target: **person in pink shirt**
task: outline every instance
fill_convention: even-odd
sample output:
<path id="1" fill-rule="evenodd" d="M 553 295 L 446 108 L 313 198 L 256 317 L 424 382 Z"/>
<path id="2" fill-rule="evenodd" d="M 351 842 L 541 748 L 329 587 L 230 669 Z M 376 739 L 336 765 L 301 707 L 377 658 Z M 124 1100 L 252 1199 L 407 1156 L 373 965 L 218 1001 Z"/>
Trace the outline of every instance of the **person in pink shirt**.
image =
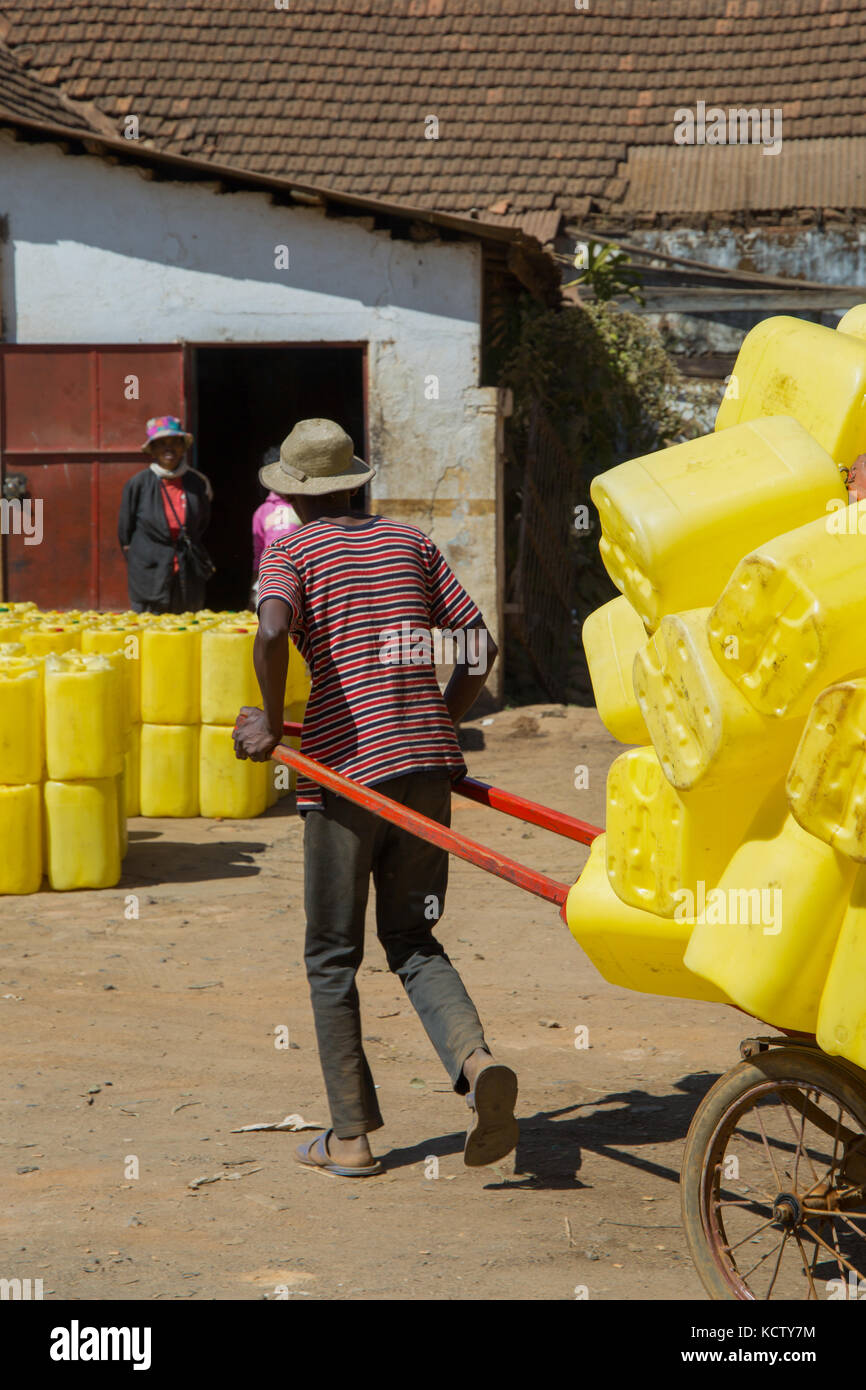
<path id="1" fill-rule="evenodd" d="M 259 567 L 264 550 L 273 542 L 291 534 L 301 526 L 301 522 L 293 507 L 288 503 L 287 498 L 271 490 L 264 501 L 254 512 L 252 524 L 253 546 L 253 577 L 251 606 L 255 608 L 257 601 Z M 279 459 L 279 449 L 273 448 L 266 452 L 262 461 L 263 465 L 274 463 Z"/>

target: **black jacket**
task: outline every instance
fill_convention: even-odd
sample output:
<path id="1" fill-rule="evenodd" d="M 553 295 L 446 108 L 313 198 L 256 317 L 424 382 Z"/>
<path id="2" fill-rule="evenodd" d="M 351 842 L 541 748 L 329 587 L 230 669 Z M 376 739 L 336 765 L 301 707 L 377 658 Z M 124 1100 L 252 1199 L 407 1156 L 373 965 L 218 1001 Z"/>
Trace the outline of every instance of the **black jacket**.
<path id="1" fill-rule="evenodd" d="M 160 478 L 148 467 L 133 476 L 124 486 L 118 523 L 118 538 L 122 547 L 129 547 L 127 558 L 130 602 L 166 604 L 169 600 L 173 568 L 174 549 L 163 503 Z M 188 469 L 180 476 L 187 499 L 185 528 L 192 541 L 200 541 L 210 521 L 210 505 L 206 480 L 196 470 Z M 187 608 L 194 609 L 204 606 L 204 583 L 190 571 L 181 550 L 179 558 Z"/>

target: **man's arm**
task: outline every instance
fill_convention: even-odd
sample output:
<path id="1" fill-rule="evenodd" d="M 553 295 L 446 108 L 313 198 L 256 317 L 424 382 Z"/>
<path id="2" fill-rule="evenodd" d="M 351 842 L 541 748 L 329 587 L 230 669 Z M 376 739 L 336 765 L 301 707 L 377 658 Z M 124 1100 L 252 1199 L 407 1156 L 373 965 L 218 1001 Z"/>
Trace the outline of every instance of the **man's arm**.
<path id="1" fill-rule="evenodd" d="M 485 684 L 498 654 L 498 649 L 489 631 L 481 621 L 464 630 L 467 634 L 467 649 L 464 661 L 456 665 L 444 693 L 445 704 L 455 727 L 471 708 Z M 471 640 L 472 648 L 470 655 L 468 635 L 471 631 L 474 635 Z"/>
<path id="2" fill-rule="evenodd" d="M 253 654 L 255 669 L 263 699 L 263 710 L 244 707 L 240 712 L 234 736 L 236 756 L 241 759 L 248 758 L 254 761 L 267 761 L 283 735 L 284 705 L 289 659 L 289 607 L 282 600 L 273 598 L 262 601 Z"/>

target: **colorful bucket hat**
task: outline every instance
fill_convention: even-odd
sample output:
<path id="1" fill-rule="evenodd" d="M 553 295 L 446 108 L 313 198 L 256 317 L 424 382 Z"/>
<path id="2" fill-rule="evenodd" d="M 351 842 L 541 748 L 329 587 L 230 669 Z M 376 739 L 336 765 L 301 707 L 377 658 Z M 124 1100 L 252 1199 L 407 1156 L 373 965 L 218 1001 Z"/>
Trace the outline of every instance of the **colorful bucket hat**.
<path id="1" fill-rule="evenodd" d="M 146 439 L 141 448 L 146 451 L 155 440 L 166 437 L 183 439 L 187 448 L 192 445 L 193 436 L 184 430 L 178 417 L 165 416 L 150 418 L 146 424 Z"/>

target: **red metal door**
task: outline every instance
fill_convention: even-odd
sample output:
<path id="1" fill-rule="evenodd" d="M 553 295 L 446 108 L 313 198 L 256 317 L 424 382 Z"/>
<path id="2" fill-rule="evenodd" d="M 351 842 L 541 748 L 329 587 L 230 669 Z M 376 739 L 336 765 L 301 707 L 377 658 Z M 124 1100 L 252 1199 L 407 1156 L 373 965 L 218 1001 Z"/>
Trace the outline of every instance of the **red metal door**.
<path id="1" fill-rule="evenodd" d="M 186 415 L 186 355 L 182 344 L 156 346 L 0 345 L 0 475 L 5 483 L 23 474 L 31 506 L 29 536 L 14 526 L 11 511 L 6 510 L 6 534 L 2 536 L 2 596 L 11 601 L 32 600 L 44 608 L 127 608 L 126 568 L 115 534 L 120 498 L 124 482 L 147 463 L 141 449 L 146 420 L 156 414 Z M 37 502 L 41 505 L 41 542 L 36 539 Z"/>

